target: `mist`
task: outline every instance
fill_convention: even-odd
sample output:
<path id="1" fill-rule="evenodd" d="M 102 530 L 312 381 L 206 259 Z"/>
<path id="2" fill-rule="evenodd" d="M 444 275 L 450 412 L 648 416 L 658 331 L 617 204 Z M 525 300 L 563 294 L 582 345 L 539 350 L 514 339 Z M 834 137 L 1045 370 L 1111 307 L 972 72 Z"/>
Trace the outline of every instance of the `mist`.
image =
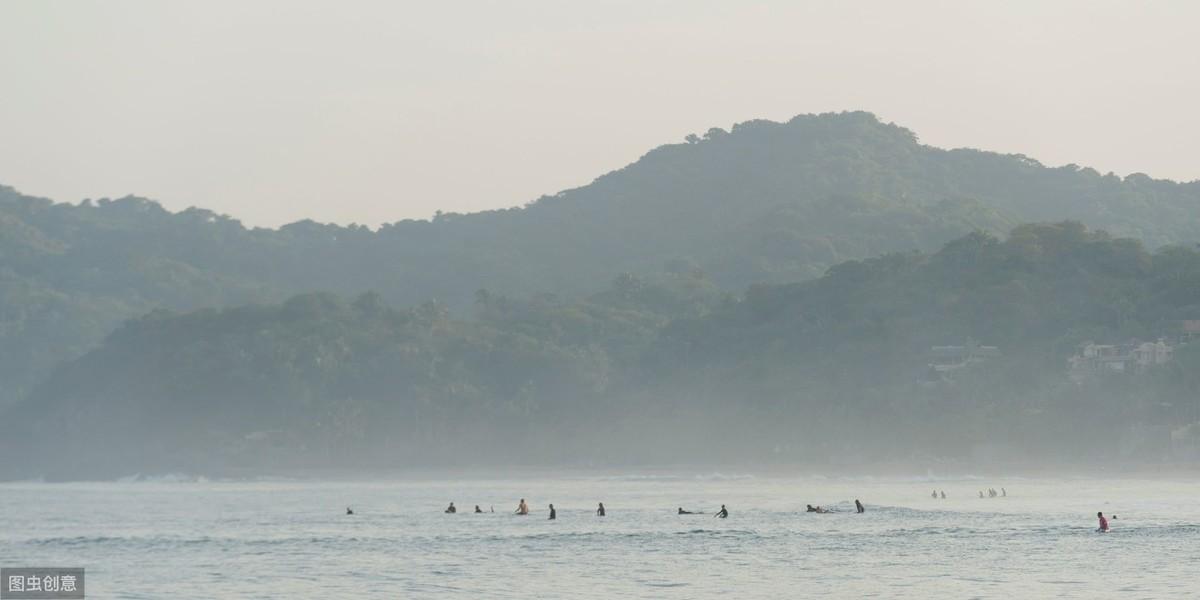
<path id="1" fill-rule="evenodd" d="M 1200 37 L 1200 4 L 1180 1 L 840 2 L 621 0 L 585 3 L 538 1 L 6 1 L 0 16 L 0 597 L 110 598 L 781 598 L 803 593 L 824 598 L 1194 598 L 1200 463 Z"/>
<path id="2" fill-rule="evenodd" d="M 1124 178 L 1074 166 L 1050 168 L 1029 157 L 924 146 L 913 131 L 860 111 L 750 121 L 656 148 L 631 165 L 523 208 L 401 222 L 378 229 L 299 223 L 275 230 L 252 229 L 204 209 L 175 212 L 139 197 L 61 205 L 5 188 L 8 270 L 4 332 L 6 417 L 24 426 L 4 438 L 8 478 L 105 479 L 136 473 L 192 473 L 212 476 L 511 467 L 588 468 L 719 465 L 826 472 L 896 472 L 1186 467 L 1200 456 L 1197 334 L 1200 330 L 1200 185 L 1134 175 Z"/>

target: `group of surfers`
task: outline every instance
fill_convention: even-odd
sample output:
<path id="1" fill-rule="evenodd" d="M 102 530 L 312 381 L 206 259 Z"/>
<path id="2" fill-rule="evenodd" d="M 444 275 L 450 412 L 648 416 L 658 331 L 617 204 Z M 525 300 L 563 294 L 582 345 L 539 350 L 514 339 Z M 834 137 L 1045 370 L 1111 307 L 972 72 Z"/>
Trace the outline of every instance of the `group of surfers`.
<path id="1" fill-rule="evenodd" d="M 530 514 L 530 508 L 523 497 L 519 502 L 514 514 L 523 516 Z M 822 514 L 836 512 L 836 511 L 809 504 L 806 508 L 806 512 Z M 728 518 L 729 514 L 728 510 L 723 503 L 720 510 L 713 514 L 713 518 Z M 701 515 L 707 513 L 696 511 L 690 511 L 678 506 L 677 515 Z M 556 510 L 553 504 L 548 504 L 549 520 L 555 520 L 557 515 Z M 455 514 L 459 511 L 451 501 L 443 513 L 450 514 Z M 606 516 L 606 510 L 602 501 L 596 510 L 596 515 L 602 517 Z M 855 499 L 856 513 L 865 513 L 865 507 L 859 500 Z M 485 513 L 479 505 L 475 505 L 473 513 Z M 351 509 L 347 506 L 347 514 L 354 514 Z M 494 513 L 494 507 L 490 507 L 490 512 Z"/>
<path id="2" fill-rule="evenodd" d="M 1108 521 L 1101 512 L 1096 512 L 1099 524 L 1097 532 L 1107 533 L 1109 529 Z M 519 515 L 527 515 L 531 513 L 526 500 L 522 498 L 513 514 Z M 822 514 L 832 513 L 837 511 L 807 504 L 806 512 Z M 713 514 L 714 518 L 726 518 L 730 515 L 726 507 L 723 503 L 720 510 Z M 707 513 L 690 511 L 678 506 L 677 515 L 701 515 Z M 443 513 L 450 514 L 457 514 L 457 507 L 451 501 Z M 596 515 L 602 517 L 606 516 L 606 510 L 604 504 L 600 502 L 596 511 Z M 859 500 L 855 499 L 856 512 L 860 514 L 865 513 L 865 507 Z M 549 504 L 549 520 L 555 520 L 557 515 L 556 510 L 553 504 Z M 479 505 L 475 505 L 473 513 L 485 513 Z M 353 510 L 347 506 L 346 515 L 354 515 Z M 490 507 L 490 512 L 494 513 L 494 507 Z M 1116 520 L 1116 514 L 1111 517 Z M 944 493 L 940 497 L 945 498 Z"/>

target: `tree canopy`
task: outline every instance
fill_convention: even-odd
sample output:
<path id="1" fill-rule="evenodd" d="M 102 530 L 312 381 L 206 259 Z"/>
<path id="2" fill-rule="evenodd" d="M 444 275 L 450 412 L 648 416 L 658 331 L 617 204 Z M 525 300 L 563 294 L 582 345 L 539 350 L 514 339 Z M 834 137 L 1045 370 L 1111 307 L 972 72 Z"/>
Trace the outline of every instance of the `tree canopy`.
<path id="1" fill-rule="evenodd" d="M 1017 223 L 1071 219 L 1153 247 L 1200 240 L 1200 182 L 1181 184 L 1136 174 L 1123 178 L 1072 165 L 1050 169 L 1029 158 L 966 149 L 944 150 L 920 144 L 914 133 L 861 112 L 799 116 L 787 122 L 750 121 L 656 148 L 634 163 L 580 187 L 537 199 L 524 207 L 467 214 L 440 213 L 431 220 L 404 220 L 375 229 L 301 221 L 276 229 L 247 228 L 233 218 L 196 208 L 174 213 L 149 200 L 134 197 L 63 204 L 0 187 L 0 395 L 0 408 L 20 399 L 55 366 L 85 353 L 123 321 L 160 308 L 178 311 L 282 301 L 295 294 L 325 290 L 350 297 L 374 289 L 389 303 L 411 306 L 435 299 L 459 315 L 471 307 L 478 288 L 521 298 L 545 294 L 578 299 L 623 273 L 649 275 L 672 263 L 705 272 L 718 288 L 736 292 L 751 284 L 793 282 L 817 277 L 834 264 L 899 251 L 929 251 L 975 229 L 1002 235 Z"/>
<path id="2" fill-rule="evenodd" d="M 719 450 L 722 456 L 814 463 L 918 456 L 963 457 L 989 444 L 1019 445 L 1010 452 L 1059 461 L 1066 446 L 1103 460 L 1157 449 L 1118 443 L 1133 425 L 1182 430 L 1200 419 L 1195 373 L 1200 372 L 1196 344 L 1178 346 L 1175 360 L 1136 375 L 1102 375 L 1080 383 L 1068 378 L 1067 358 L 1081 342 L 1166 338 L 1178 344 L 1180 321 L 1200 319 L 1200 251 L 1177 245 L 1149 253 L 1141 242 L 1088 229 L 1076 222 L 1019 225 L 1004 240 L 982 230 L 954 239 L 934 253 L 909 251 L 838 263 L 817 279 L 792 284 L 757 284 L 730 295 L 692 265 L 681 261 L 653 276 L 619 275 L 600 291 L 578 299 L 542 294 L 519 297 L 479 288 L 468 315 L 457 316 L 435 301 L 397 309 L 375 292 L 349 297 L 320 292 L 294 296 L 282 303 L 178 312 L 159 310 L 126 322 L 95 349 L 59 368 L 7 416 L 24 427 L 5 442 L 42 462 L 23 466 L 40 474 L 120 473 L 121 469 L 195 470 L 484 464 L 588 464 L 618 462 L 680 462 Z M 995 346 L 994 354 L 945 376 L 929 377 L 933 346 Z"/>

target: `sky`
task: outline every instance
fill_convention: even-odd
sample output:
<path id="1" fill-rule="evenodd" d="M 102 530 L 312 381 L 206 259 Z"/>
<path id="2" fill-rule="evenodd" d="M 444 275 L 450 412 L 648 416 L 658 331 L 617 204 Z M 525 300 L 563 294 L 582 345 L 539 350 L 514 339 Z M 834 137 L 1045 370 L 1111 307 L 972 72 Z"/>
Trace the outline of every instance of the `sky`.
<path id="1" fill-rule="evenodd" d="M 1123 175 L 1137 172 L 1179 180 L 1200 180 L 1200 2 L 1008 1 L 823 2 L 663 0 L 466 2 L 318 1 L 3 0 L 0 4 L 0 184 L 64 202 L 132 194 L 156 199 L 174 211 L 198 205 L 260 227 L 301 220 L 372 225 L 444 212 L 467 212 L 520 205 L 624 166 L 658 145 L 680 142 L 687 134 L 754 119 L 786 120 L 797 114 L 863 109 L 913 130 L 925 144 L 1023 153 L 1052 166 L 1073 163 Z"/>

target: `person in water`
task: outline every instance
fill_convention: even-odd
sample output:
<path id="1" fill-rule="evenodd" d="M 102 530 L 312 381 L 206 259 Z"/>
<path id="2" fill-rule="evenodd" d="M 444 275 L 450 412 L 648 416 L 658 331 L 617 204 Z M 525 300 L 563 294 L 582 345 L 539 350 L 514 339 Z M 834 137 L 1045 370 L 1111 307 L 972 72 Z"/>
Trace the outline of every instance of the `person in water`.
<path id="1" fill-rule="evenodd" d="M 941 490 L 940 497 L 941 499 L 945 499 L 946 497 L 944 490 L 942 492 Z"/>
<path id="2" fill-rule="evenodd" d="M 555 508 L 553 504 L 549 504 L 549 520 L 555 520 L 556 518 L 556 512 Z"/>
<path id="3" fill-rule="evenodd" d="M 979 498 L 984 498 L 984 494 L 982 490 L 980 491 L 979 492 Z"/>
<path id="4" fill-rule="evenodd" d="M 1097 515 L 1099 522 L 1099 526 L 1096 532 L 1109 532 L 1109 527 L 1108 522 L 1101 512 L 1098 512 Z"/>
<path id="5" fill-rule="evenodd" d="M 725 506 L 722 503 L 720 511 L 715 514 L 714 517 L 723 519 L 728 517 L 728 512 Z"/>
<path id="6" fill-rule="evenodd" d="M 521 498 L 515 514 L 520 515 L 529 515 L 529 509 L 525 499 Z"/>
<path id="7" fill-rule="evenodd" d="M 354 513 L 350 507 L 347 507 L 346 510 L 346 514 L 349 515 L 353 515 Z"/>
<path id="8" fill-rule="evenodd" d="M 856 509 L 857 513 L 861 514 L 865 513 L 865 509 L 862 503 L 857 499 L 855 501 Z"/>
<path id="9" fill-rule="evenodd" d="M 607 515 L 606 514 L 605 508 L 602 502 L 600 502 L 598 508 L 596 512 L 597 516 L 603 517 Z"/>
<path id="10" fill-rule="evenodd" d="M 817 512 L 817 509 L 810 504 L 806 505 L 806 512 Z"/>
<path id="11" fill-rule="evenodd" d="M 677 515 L 681 515 L 702 514 L 704 513 L 696 513 L 691 511 L 687 511 L 685 510 L 681 507 L 679 507 L 678 510 Z"/>
<path id="12" fill-rule="evenodd" d="M 1001 493 L 1002 497 L 1007 497 L 1007 494 L 1006 489 L 1002 487 L 1001 489 Z"/>
<path id="13" fill-rule="evenodd" d="M 932 492 L 931 496 L 933 499 L 937 499 L 938 497 L 937 491 L 936 490 Z"/>
<path id="14" fill-rule="evenodd" d="M 453 514 L 457 512 L 457 510 L 453 502 L 451 502 L 444 512 L 447 514 Z"/>
<path id="15" fill-rule="evenodd" d="M 475 505 L 475 508 L 474 512 L 478 514 L 483 512 L 480 507 L 479 505 Z"/>

